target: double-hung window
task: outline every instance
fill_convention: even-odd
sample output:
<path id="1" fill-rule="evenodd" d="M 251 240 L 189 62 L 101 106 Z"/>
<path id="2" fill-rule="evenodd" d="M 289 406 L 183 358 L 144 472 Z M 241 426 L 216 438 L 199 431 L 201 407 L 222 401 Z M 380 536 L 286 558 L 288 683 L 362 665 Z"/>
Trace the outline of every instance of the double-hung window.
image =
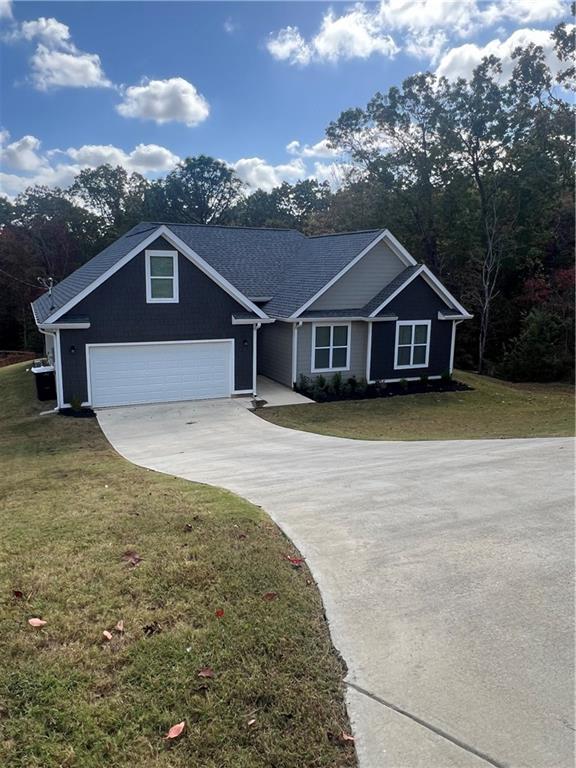
<path id="1" fill-rule="evenodd" d="M 336 371 L 349 370 L 350 340 L 350 324 L 340 324 L 334 325 L 322 324 L 313 326 L 312 364 L 311 368 L 313 372 Z"/>
<path id="2" fill-rule="evenodd" d="M 400 369 L 428 367 L 429 358 L 431 321 L 397 321 L 396 328 L 395 359 L 395 368 Z"/>
<path id="3" fill-rule="evenodd" d="M 147 250 L 145 255 L 146 263 L 146 295 L 147 303 L 175 303 L 179 302 L 178 291 L 178 253 L 174 251 Z"/>

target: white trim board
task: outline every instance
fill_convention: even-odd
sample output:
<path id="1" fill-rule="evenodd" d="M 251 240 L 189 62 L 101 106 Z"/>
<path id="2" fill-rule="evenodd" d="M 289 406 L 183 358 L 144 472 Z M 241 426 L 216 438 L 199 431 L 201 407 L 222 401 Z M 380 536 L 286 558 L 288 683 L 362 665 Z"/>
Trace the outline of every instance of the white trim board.
<path id="1" fill-rule="evenodd" d="M 407 266 L 413 266 L 418 263 L 390 232 L 386 229 L 375 237 L 376 238 L 353 259 L 336 275 L 330 280 L 311 298 L 291 315 L 291 319 L 297 318 L 312 304 L 339 280 L 382 240 L 386 241 L 395 255 Z"/>
<path id="2" fill-rule="evenodd" d="M 323 322 L 316 322 L 312 325 L 311 334 L 311 363 L 310 372 L 316 374 L 343 372 L 350 370 L 351 342 L 351 322 L 336 322 L 327 323 Z M 343 349 L 341 345 L 334 347 L 333 338 L 333 331 L 334 327 L 347 327 L 347 333 L 346 358 L 346 363 L 345 367 L 315 368 L 315 354 L 317 349 L 328 349 L 330 362 L 332 358 L 333 349 Z M 325 327 L 330 328 L 330 344 L 326 347 L 316 347 L 316 329 L 320 327 Z"/>
<path id="3" fill-rule="evenodd" d="M 72 299 L 46 319 L 44 323 L 52 323 L 65 314 L 125 265 L 157 239 L 162 237 L 187 258 L 246 309 L 254 313 L 260 318 L 264 319 L 268 317 L 262 310 L 247 298 L 178 237 L 165 225 L 161 225 L 117 262 Z"/>
<path id="4" fill-rule="evenodd" d="M 179 264 L 178 251 L 172 250 L 145 249 L 145 269 L 146 291 L 146 302 L 150 304 L 175 304 L 179 303 Z M 166 276 L 152 276 L 151 271 L 151 259 L 154 257 L 160 257 L 171 258 L 172 262 L 172 275 Z M 172 297 L 160 298 L 154 298 L 152 295 L 152 281 L 156 279 L 168 279 L 172 280 Z"/>
<path id="5" fill-rule="evenodd" d="M 380 312 L 410 284 L 418 277 L 421 276 L 440 298 L 452 309 L 456 309 L 459 313 L 460 319 L 469 319 L 472 317 L 435 276 L 424 263 L 411 275 L 388 297 L 371 313 L 370 317 L 373 318 Z"/>
<path id="6" fill-rule="evenodd" d="M 397 321 L 395 331 L 394 358 L 394 370 L 417 369 L 427 368 L 429 364 L 429 359 L 431 343 L 431 320 L 404 320 Z M 401 365 L 398 364 L 398 354 L 399 346 L 410 348 L 410 355 L 412 360 L 415 346 L 424 346 L 424 344 L 415 342 L 415 326 L 425 326 L 427 330 L 425 357 L 424 363 L 412 363 Z M 399 344 L 400 327 L 412 327 L 410 344 Z"/>

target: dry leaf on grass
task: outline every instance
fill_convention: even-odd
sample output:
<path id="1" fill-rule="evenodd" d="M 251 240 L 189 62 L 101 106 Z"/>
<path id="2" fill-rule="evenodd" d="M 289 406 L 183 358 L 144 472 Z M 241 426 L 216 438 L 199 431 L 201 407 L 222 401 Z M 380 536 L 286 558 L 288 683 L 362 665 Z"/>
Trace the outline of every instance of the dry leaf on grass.
<path id="1" fill-rule="evenodd" d="M 123 620 L 119 620 L 115 626 L 115 629 L 120 633 L 124 633 L 124 624 Z"/>
<path id="2" fill-rule="evenodd" d="M 299 567 L 305 562 L 304 558 L 286 555 L 286 559 L 295 567 Z"/>
<path id="3" fill-rule="evenodd" d="M 122 556 L 122 560 L 128 564 L 134 567 L 138 565 L 142 561 L 142 557 L 134 550 L 126 550 Z"/>
<path id="4" fill-rule="evenodd" d="M 250 727 L 255 725 L 256 723 L 256 718 L 252 718 L 252 719 L 248 721 L 247 725 Z"/>
<path id="5" fill-rule="evenodd" d="M 222 618 L 224 615 L 224 609 L 217 609 L 215 612 L 215 616 L 218 618 Z"/>
<path id="6" fill-rule="evenodd" d="M 36 617 L 35 617 L 28 619 L 28 624 L 33 627 L 36 628 L 40 628 L 46 625 L 47 621 L 41 619 Z"/>
<path id="7" fill-rule="evenodd" d="M 15 599 L 24 599 L 24 595 L 22 591 L 16 589 L 12 591 L 12 594 Z"/>
<path id="8" fill-rule="evenodd" d="M 102 634 L 105 640 L 109 641 L 112 640 L 112 633 L 107 630 L 104 630 Z"/>
<path id="9" fill-rule="evenodd" d="M 276 592 L 267 592 L 263 595 L 263 599 L 267 601 L 272 601 L 278 598 L 278 593 Z"/>
<path id="10" fill-rule="evenodd" d="M 340 735 L 340 740 L 345 743 L 348 742 L 354 742 L 355 738 L 351 735 L 346 733 L 347 732 L 342 731 Z"/>
<path id="11" fill-rule="evenodd" d="M 179 723 L 172 726 L 164 738 L 168 740 L 176 738 L 181 735 L 184 730 L 185 726 L 185 720 Z"/>
<path id="12" fill-rule="evenodd" d="M 214 678 L 214 672 L 212 668 L 210 667 L 205 667 L 201 669 L 200 669 L 197 674 L 199 678 Z"/>

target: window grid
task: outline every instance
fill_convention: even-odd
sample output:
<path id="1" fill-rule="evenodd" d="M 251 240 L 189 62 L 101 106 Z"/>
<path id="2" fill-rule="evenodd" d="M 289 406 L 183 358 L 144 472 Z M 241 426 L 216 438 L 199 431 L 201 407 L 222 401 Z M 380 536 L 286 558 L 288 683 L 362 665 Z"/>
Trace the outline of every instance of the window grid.
<path id="1" fill-rule="evenodd" d="M 344 371 L 349 369 L 350 326 L 346 324 L 339 325 L 315 325 L 313 329 L 312 372 Z"/>
<path id="2" fill-rule="evenodd" d="M 395 369 L 420 368 L 427 367 L 429 359 L 430 333 L 430 321 L 401 321 L 397 323 L 396 332 L 395 359 Z"/>

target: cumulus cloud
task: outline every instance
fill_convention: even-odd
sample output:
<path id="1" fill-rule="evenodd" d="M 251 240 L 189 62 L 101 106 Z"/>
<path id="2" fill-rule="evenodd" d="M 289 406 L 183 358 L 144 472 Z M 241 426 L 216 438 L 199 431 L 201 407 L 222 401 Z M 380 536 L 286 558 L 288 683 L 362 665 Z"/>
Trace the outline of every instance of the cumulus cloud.
<path id="1" fill-rule="evenodd" d="M 229 164 L 237 173 L 240 178 L 247 184 L 250 189 L 261 189 L 267 192 L 285 181 L 293 183 L 308 176 L 305 164 L 300 158 L 292 160 L 288 163 L 273 165 L 258 157 L 251 158 L 242 158 L 235 162 Z"/>
<path id="2" fill-rule="evenodd" d="M 297 140 L 291 141 L 286 147 L 286 151 L 291 155 L 307 158 L 316 157 L 326 158 L 333 157 L 339 154 L 338 150 L 336 150 L 328 146 L 328 139 L 323 139 L 312 145 L 304 144 Z"/>
<path id="3" fill-rule="evenodd" d="M 11 19 L 13 15 L 12 12 L 12 4 L 11 0 L 0 0 L 0 19 L 4 18 Z"/>
<path id="4" fill-rule="evenodd" d="M 83 52 L 76 47 L 71 38 L 69 27 L 54 18 L 41 17 L 35 20 L 26 21 L 13 29 L 6 39 L 10 41 L 23 40 L 37 43 L 35 51 L 30 60 L 31 68 L 31 81 L 36 89 L 43 91 L 59 87 L 79 87 L 83 88 L 100 87 L 111 87 L 112 83 L 108 79 L 103 70 L 100 58 L 97 54 Z"/>
<path id="5" fill-rule="evenodd" d="M 274 58 L 298 65 L 306 65 L 313 60 L 335 62 L 340 59 L 367 58 L 373 54 L 378 54 L 391 58 L 397 53 L 398 48 L 391 36 L 384 31 L 377 12 L 368 9 L 359 2 L 354 8 L 339 16 L 331 9 L 324 15 L 319 32 L 307 42 L 301 34 L 298 28 L 289 26 L 270 36 L 267 42 L 268 51 Z"/>
<path id="6" fill-rule="evenodd" d="M 8 168 L 19 171 L 30 172 L 37 170 L 46 164 L 46 159 L 39 154 L 41 143 L 39 139 L 31 135 L 25 135 L 20 139 L 5 146 L 0 150 L 0 159 Z M 7 131 L 3 131 L 3 146 L 9 137 Z"/>
<path id="7" fill-rule="evenodd" d="M 560 63 L 555 53 L 552 37 L 550 31 L 524 28 L 516 30 L 505 40 L 495 39 L 482 46 L 472 43 L 468 43 L 451 49 L 443 55 L 436 70 L 437 75 L 453 79 L 460 77 L 468 78 L 484 57 L 494 55 L 502 61 L 502 79 L 507 79 L 511 76 L 515 63 L 512 57 L 514 50 L 519 47 L 525 47 L 531 43 L 543 48 L 548 65 L 552 72 L 557 72 L 560 67 Z"/>
<path id="8" fill-rule="evenodd" d="M 121 165 L 129 171 L 136 171 L 147 176 L 154 176 L 171 171 L 179 161 L 180 157 L 165 147 L 154 144 L 138 144 L 133 150 L 128 152 L 113 145 L 84 145 L 63 150 L 55 149 L 42 153 L 40 140 L 29 134 L 9 144 L 8 131 L 0 131 L 0 164 L 4 170 L 0 175 L 0 192 L 11 197 L 17 195 L 29 186 L 39 185 L 67 187 L 71 184 L 78 173 L 84 168 L 94 168 L 106 163 L 116 166 Z"/>
<path id="9" fill-rule="evenodd" d="M 341 59 L 366 58 L 376 54 L 392 59 L 401 49 L 415 57 L 437 63 L 450 38 L 466 38 L 480 30 L 508 21 L 524 24 L 549 21 L 560 18 L 566 11 L 562 0 L 436 0 L 382 0 L 378 6 L 359 2 L 339 14 L 331 9 L 324 14 L 318 32 L 307 39 L 297 26 L 288 26 L 269 35 L 266 45 L 269 52 L 275 59 L 294 65 L 306 66 L 312 62 L 335 62 Z"/>
<path id="10" fill-rule="evenodd" d="M 123 100 L 115 109 L 124 117 L 147 119 L 152 120 L 159 124 L 170 122 L 181 122 L 191 127 L 200 123 L 208 117 L 210 109 L 207 101 L 189 81 L 179 77 L 162 80 L 152 80 L 137 86 L 132 86 L 126 89 Z"/>

